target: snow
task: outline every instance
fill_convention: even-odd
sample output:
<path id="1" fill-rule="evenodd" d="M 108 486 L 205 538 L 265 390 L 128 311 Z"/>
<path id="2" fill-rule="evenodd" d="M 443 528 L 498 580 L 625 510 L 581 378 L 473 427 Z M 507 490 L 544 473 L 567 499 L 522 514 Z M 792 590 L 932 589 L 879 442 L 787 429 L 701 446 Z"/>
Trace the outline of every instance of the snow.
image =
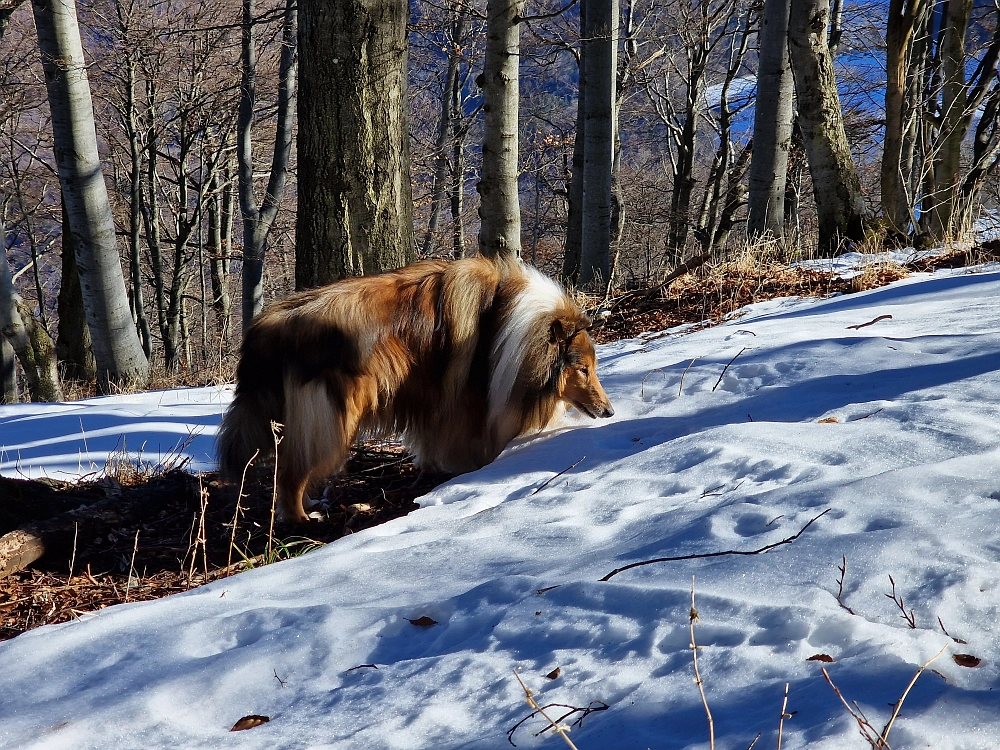
<path id="1" fill-rule="evenodd" d="M 505 748 L 507 731 L 530 712 L 513 672 L 516 668 L 542 704 L 608 704 L 570 734 L 579 749 L 708 748 L 708 726 L 692 673 L 688 626 L 692 577 L 697 595 L 699 662 L 719 748 L 775 747 L 784 685 L 790 684 L 782 747 L 827 750 L 868 747 L 820 671 L 823 665 L 849 702 L 856 700 L 879 732 L 919 666 L 950 645 L 910 691 L 888 739 L 893 748 L 975 749 L 1000 747 L 1000 543 L 1000 266 L 916 275 L 878 290 L 827 299 L 782 299 L 755 305 L 727 324 L 601 346 L 601 376 L 617 412 L 611 421 L 570 417 L 556 429 L 513 446 L 489 467 L 454 479 L 424 498 L 421 510 L 299 557 L 158 601 L 117 606 L 63 625 L 41 627 L 0 645 L 0 748 Z M 91 460 L 113 449 L 117 432 L 164 453 L 191 430 L 201 431 L 186 451 L 205 468 L 226 391 L 197 389 L 42 407 L 28 404 L 0 410 L 0 443 L 7 445 L 4 474 L 87 471 L 78 422 L 82 418 Z M 799 538 L 766 554 L 696 559 L 640 566 L 600 582 L 612 569 L 651 558 L 759 548 L 792 536 L 828 508 Z M 518 747 L 563 747 L 533 718 L 512 736 Z M 247 713 L 271 716 L 269 724 L 235 734 L 227 730 Z M 890 598 L 889 574 L 916 621 L 911 630 Z M 955 652 L 982 658 L 976 669 L 957 665 Z M 847 561 L 842 601 L 836 599 L 842 555 Z M 408 621 L 426 616 L 439 623 L 423 628 Z M 818 653 L 831 656 L 832 664 L 807 660 Z"/>

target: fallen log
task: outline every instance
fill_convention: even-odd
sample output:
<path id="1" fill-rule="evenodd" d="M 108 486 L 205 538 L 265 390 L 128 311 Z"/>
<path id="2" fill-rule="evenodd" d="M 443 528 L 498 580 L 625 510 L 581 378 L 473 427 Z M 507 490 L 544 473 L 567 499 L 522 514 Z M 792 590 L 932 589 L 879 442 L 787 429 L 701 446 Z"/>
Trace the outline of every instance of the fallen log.
<path id="1" fill-rule="evenodd" d="M 112 528 L 143 522 L 154 517 L 169 504 L 176 502 L 179 496 L 196 506 L 201 498 L 198 477 L 179 471 L 173 471 L 154 478 L 143 484 L 123 489 L 118 493 L 92 503 L 81 505 L 44 520 L 31 521 L 0 537 L 0 580 L 44 558 L 50 563 L 63 559 L 69 561 L 76 545 L 80 545 Z"/>

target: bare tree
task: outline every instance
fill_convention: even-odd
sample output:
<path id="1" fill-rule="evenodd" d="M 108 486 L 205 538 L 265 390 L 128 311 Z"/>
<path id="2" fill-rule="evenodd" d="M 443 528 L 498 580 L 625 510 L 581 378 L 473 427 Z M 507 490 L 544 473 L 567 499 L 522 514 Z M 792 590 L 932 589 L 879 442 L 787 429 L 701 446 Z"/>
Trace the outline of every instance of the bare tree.
<path id="1" fill-rule="evenodd" d="M 799 113 L 799 120 L 809 161 L 819 225 L 819 248 L 821 253 L 834 253 L 844 240 L 862 240 L 864 235 L 864 208 L 859 179 L 847 139 L 829 40 L 830 0 L 791 0 L 789 20 L 789 49 Z"/>
<path id="2" fill-rule="evenodd" d="M 608 284 L 611 276 L 612 204 L 612 176 L 615 154 L 617 59 L 619 12 L 618 0 L 584 0 L 586 7 L 582 29 L 583 84 L 581 88 L 584 104 L 583 193 L 582 206 L 580 284 L 587 285 L 596 282 Z"/>
<path id="3" fill-rule="evenodd" d="M 481 179 L 477 186 L 480 197 L 480 217 L 479 250 L 485 257 L 495 257 L 501 254 L 521 256 L 521 221 L 518 188 L 518 144 L 520 20 L 524 5 L 523 0 L 490 0 L 487 4 L 486 43 L 483 71 L 479 80 L 484 97 L 484 124 Z"/>
<path id="4" fill-rule="evenodd" d="M 47 332 L 35 319 L 14 288 L 13 278 L 5 251 L 0 262 L 0 338 L 5 338 L 20 362 L 27 382 L 31 401 L 60 401 L 62 397 L 57 371 L 57 363 L 53 343 Z M 8 395 L 5 383 L 4 398 Z M 6 226 L 6 215 L 2 223 Z M 5 230 L 1 235 L 6 238 Z"/>
<path id="5" fill-rule="evenodd" d="M 407 264 L 414 258 L 406 89 L 407 29 L 408 8 L 404 0 L 303 0 L 299 5 L 299 70 L 302 84 L 298 102 L 298 207 L 296 245 L 296 287 L 311 288 L 343 277 L 374 273 Z"/>
<path id="6" fill-rule="evenodd" d="M 242 79 L 238 129 L 239 188 L 240 206 L 243 217 L 243 325 L 245 330 L 263 307 L 263 277 L 265 244 L 282 200 L 292 146 L 292 134 L 295 112 L 297 60 L 296 56 L 297 34 L 297 17 L 296 0 L 286 0 L 282 37 L 277 104 L 277 125 L 267 188 L 262 205 L 258 205 L 254 192 L 252 142 L 252 128 L 256 98 L 256 77 L 255 0 L 243 0 L 242 65 Z"/>
<path id="7" fill-rule="evenodd" d="M 107 392 L 113 383 L 143 383 L 148 376 L 148 364 L 132 321 L 116 244 L 114 224 L 98 153 L 91 96 L 74 3 L 70 0 L 38 0 L 32 4 L 45 76 L 53 127 L 56 161 L 74 243 L 88 325 L 92 336 L 100 390 Z"/>
<path id="8" fill-rule="evenodd" d="M 18 399 L 18 393 L 16 373 L 16 357 L 12 347 L 4 336 L 0 336 L 0 404 L 16 403 Z"/>
<path id="9" fill-rule="evenodd" d="M 904 174 L 905 165 L 912 162 L 912 140 L 909 149 L 910 153 L 904 156 L 904 132 L 912 127 L 913 101 L 907 102 L 908 76 L 912 67 L 913 43 L 914 33 L 929 8 L 928 0 L 890 0 L 886 32 L 885 132 L 880 178 L 882 211 L 889 230 L 900 238 L 908 235 L 911 222 L 910 198 L 907 188 L 909 170 Z"/>
<path id="10" fill-rule="evenodd" d="M 747 233 L 750 238 L 768 233 L 775 238 L 783 236 L 784 220 L 784 201 L 792 125 L 794 85 L 788 50 L 788 28 L 791 0 L 764 0 L 759 33 L 757 92 L 754 116 L 753 149 L 750 165 L 747 223 Z"/>

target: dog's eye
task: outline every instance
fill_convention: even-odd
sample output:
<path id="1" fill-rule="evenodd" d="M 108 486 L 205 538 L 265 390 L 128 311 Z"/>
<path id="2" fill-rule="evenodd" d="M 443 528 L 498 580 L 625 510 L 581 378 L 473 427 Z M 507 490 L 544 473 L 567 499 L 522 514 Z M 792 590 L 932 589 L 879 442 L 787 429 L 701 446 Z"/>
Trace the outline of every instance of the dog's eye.
<path id="1" fill-rule="evenodd" d="M 589 378 L 589 369 L 585 367 L 579 369 L 579 372 L 581 376 L 585 378 Z"/>

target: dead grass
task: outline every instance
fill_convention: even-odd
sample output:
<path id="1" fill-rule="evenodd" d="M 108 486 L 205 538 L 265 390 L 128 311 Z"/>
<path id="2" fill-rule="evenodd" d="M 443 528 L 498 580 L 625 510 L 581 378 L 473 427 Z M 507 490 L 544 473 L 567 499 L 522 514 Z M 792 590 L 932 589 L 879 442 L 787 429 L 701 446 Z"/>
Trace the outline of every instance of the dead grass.
<path id="1" fill-rule="evenodd" d="M 86 618 L 113 604 L 154 599 L 181 591 L 251 568 L 302 554 L 337 538 L 403 515 L 418 507 L 413 501 L 447 479 L 449 475 L 421 475 L 399 445 L 381 442 L 357 445 L 344 474 L 333 478 L 325 492 L 325 519 L 304 525 L 278 525 L 272 538 L 269 534 L 272 492 L 270 467 L 262 465 L 249 471 L 239 515 L 235 514 L 237 487 L 221 484 L 213 473 L 202 477 L 206 503 L 188 493 L 167 504 L 155 517 L 121 525 L 112 518 L 101 532 L 79 541 L 72 562 L 74 574 L 70 579 L 70 553 L 43 557 L 29 569 L 0 580 L 0 641 L 38 626 Z M 119 491 L 104 480 L 93 483 L 95 496 Z M 128 477 L 134 484 L 155 481 L 155 475 L 142 478 Z"/>

